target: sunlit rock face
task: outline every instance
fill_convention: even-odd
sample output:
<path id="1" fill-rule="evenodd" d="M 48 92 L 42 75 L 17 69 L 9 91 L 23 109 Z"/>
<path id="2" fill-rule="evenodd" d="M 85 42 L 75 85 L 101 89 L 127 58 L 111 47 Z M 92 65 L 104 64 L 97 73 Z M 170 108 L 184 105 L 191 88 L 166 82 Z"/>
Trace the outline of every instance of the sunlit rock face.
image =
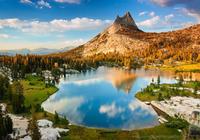
<path id="1" fill-rule="evenodd" d="M 143 33 L 137 26 L 134 20 L 129 12 L 128 12 L 123 16 L 121 17 L 117 16 L 117 17 L 113 24 L 106 29 L 91 40 L 82 46 L 81 49 L 77 49 L 77 51 L 76 53 L 78 53 L 84 57 L 92 56 L 98 54 L 102 54 L 115 53 L 124 54 L 132 52 L 130 51 L 146 48 L 149 46 L 149 43 L 143 40 L 140 40 L 136 38 L 133 38 L 129 36 L 125 35 L 127 32 L 137 35 L 141 33 Z M 74 55 L 75 53 L 75 52 L 73 53 Z"/>

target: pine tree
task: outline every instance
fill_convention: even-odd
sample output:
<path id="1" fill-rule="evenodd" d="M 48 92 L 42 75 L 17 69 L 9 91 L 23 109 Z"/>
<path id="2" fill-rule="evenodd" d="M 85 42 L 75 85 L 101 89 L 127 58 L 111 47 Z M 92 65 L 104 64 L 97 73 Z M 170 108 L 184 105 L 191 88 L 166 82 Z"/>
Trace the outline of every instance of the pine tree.
<path id="1" fill-rule="evenodd" d="M 40 134 L 36 119 L 35 118 L 33 114 L 32 120 L 29 127 L 31 131 L 31 136 L 32 140 L 40 140 L 41 136 L 41 134 Z"/>
<path id="2" fill-rule="evenodd" d="M 24 100 L 23 91 L 23 87 L 20 82 L 17 81 L 13 83 L 12 94 L 12 101 L 13 111 L 16 113 L 21 113 L 23 111 L 24 107 Z"/>
<path id="3" fill-rule="evenodd" d="M 199 86 L 198 82 L 196 80 L 195 82 L 194 85 L 195 83 L 194 88 L 194 94 L 197 94 Z"/>
<path id="4" fill-rule="evenodd" d="M 63 69 L 63 73 L 65 79 L 66 77 L 66 66 L 64 64 Z"/>
<path id="5" fill-rule="evenodd" d="M 57 123 L 61 120 L 59 120 L 59 116 L 57 112 L 55 111 L 54 119 L 55 123 Z"/>
<path id="6" fill-rule="evenodd" d="M 183 76 L 181 75 L 179 75 L 179 86 L 183 86 L 182 85 L 184 81 Z"/>
<path id="7" fill-rule="evenodd" d="M 0 114 L 0 125 L 1 123 L 0 128 L 0 139 L 4 139 L 5 135 L 6 137 L 6 133 L 3 123 L 4 125 L 4 122 L 2 114 Z"/>
<path id="8" fill-rule="evenodd" d="M 10 84 L 9 83 L 9 79 L 6 77 L 0 75 L 0 99 L 3 99 L 5 96 L 7 92 L 8 88 Z"/>
<path id="9" fill-rule="evenodd" d="M 1 140 L 5 139 L 5 137 L 9 134 L 11 134 L 13 130 L 13 126 L 12 119 L 7 115 L 8 116 L 3 116 L 3 115 L 0 111 L 0 140 L 3 139 Z"/>
<path id="10" fill-rule="evenodd" d="M 157 80 L 157 85 L 160 85 L 160 75 L 158 75 Z"/>
<path id="11" fill-rule="evenodd" d="M 163 97 L 161 93 L 159 93 L 158 96 L 158 100 L 161 101 L 163 100 Z"/>
<path id="12" fill-rule="evenodd" d="M 4 119 L 5 124 L 4 122 L 6 130 L 7 134 L 8 134 L 12 133 L 13 129 L 13 123 L 11 118 L 7 115 Z"/>

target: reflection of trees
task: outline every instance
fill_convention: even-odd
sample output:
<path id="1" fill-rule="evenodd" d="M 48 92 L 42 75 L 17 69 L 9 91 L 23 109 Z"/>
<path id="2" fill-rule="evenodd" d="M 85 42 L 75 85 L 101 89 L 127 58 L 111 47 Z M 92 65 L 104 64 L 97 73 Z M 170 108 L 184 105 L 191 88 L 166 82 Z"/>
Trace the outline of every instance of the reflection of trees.
<path id="1" fill-rule="evenodd" d="M 110 80 L 114 87 L 115 86 L 118 90 L 122 90 L 126 93 L 130 93 L 132 87 L 136 79 L 136 75 L 135 74 L 128 71 L 119 70 L 115 69 L 113 69 L 109 71 L 107 76 L 108 80 Z"/>
<path id="2" fill-rule="evenodd" d="M 200 73 L 190 72 L 178 72 L 177 71 L 176 76 L 178 79 L 181 75 L 182 76 L 184 80 L 189 80 L 196 81 L 194 80 L 200 81 Z"/>

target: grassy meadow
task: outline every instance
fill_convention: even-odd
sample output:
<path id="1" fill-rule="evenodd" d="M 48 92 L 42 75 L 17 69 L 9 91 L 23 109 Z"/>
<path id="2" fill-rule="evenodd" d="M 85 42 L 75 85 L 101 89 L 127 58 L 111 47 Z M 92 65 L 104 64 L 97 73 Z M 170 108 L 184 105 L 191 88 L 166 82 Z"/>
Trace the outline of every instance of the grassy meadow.
<path id="1" fill-rule="evenodd" d="M 46 88 L 46 85 L 43 79 L 39 77 L 35 76 L 28 75 L 24 80 L 21 80 L 21 84 L 22 84 L 24 89 L 25 105 L 26 107 L 33 106 L 37 104 L 41 105 L 42 103 L 43 102 L 48 99 L 49 96 L 55 93 L 58 89 L 54 86 L 47 86 Z"/>
<path id="2" fill-rule="evenodd" d="M 88 128 L 76 126 L 69 126 L 70 130 L 67 134 L 62 137 L 61 140 L 181 140 L 184 136 L 184 132 L 182 133 L 177 130 L 178 129 L 172 128 L 168 128 L 163 124 L 152 128 L 148 128 L 139 130 L 127 131 L 116 131 L 97 129 Z"/>

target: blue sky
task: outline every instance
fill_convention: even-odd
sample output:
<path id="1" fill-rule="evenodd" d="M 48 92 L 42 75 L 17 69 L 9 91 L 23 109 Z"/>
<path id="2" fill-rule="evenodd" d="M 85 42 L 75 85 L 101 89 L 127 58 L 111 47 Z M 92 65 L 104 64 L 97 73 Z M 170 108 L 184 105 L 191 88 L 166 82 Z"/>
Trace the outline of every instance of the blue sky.
<path id="1" fill-rule="evenodd" d="M 194 24 L 200 23 L 200 0 L 127 0 L 0 0 L 0 50 L 28 48 L 30 49 L 39 48 L 60 48 L 77 46 L 84 43 L 110 25 L 116 17 L 118 15 L 122 16 L 125 12 L 130 11 L 136 22 L 139 27 L 140 28 L 145 31 L 155 32 L 168 31 L 174 29 L 179 29 Z"/>

